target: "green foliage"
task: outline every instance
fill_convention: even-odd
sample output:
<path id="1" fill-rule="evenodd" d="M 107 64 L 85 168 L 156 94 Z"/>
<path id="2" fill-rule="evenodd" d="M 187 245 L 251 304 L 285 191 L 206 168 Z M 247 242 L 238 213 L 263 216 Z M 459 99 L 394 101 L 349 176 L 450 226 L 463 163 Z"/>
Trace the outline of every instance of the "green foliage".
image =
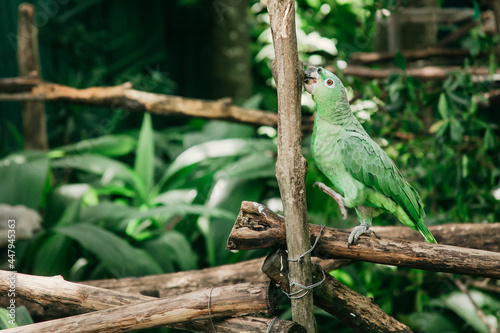
<path id="1" fill-rule="evenodd" d="M 280 209 L 279 192 L 275 178 L 276 130 L 265 126 L 259 128 L 220 121 L 155 116 L 123 111 L 117 106 L 110 109 L 73 105 L 47 104 L 50 147 L 57 147 L 45 153 L 14 151 L 23 146 L 20 120 L 6 112 L 0 115 L 9 136 L 0 153 L 0 203 L 20 204 L 39 210 L 44 216 L 43 228 L 30 240 L 17 240 L 18 271 L 43 275 L 60 275 L 75 281 L 100 278 L 134 276 L 195 269 L 235 262 L 265 254 L 261 251 L 228 252 L 224 246 L 242 200 L 260 201 L 276 210 Z M 427 225 L 448 222 L 497 222 L 500 218 L 500 201 L 491 194 L 500 189 L 500 140 L 496 110 L 484 106 L 483 94 L 495 86 L 493 81 L 480 82 L 462 69 L 448 76 L 444 82 L 423 82 L 404 74 L 395 74 L 383 80 L 363 80 L 341 76 L 350 96 L 361 95 L 351 107 L 369 133 L 396 162 L 403 174 L 419 192 L 425 204 Z M 215 52 L 199 33 L 213 23 L 206 13 L 207 3 L 199 0 L 179 0 L 173 3 L 157 2 L 144 6 L 138 2 L 87 0 L 62 5 L 40 30 L 43 79 L 77 87 L 117 84 L 130 80 L 138 90 L 208 98 L 205 67 L 209 67 L 208 53 Z M 455 286 L 448 275 L 363 263 L 358 263 L 330 273 L 343 283 L 374 300 L 382 309 L 420 332 L 484 332 L 486 327 L 471 307 L 470 299 Z M 392 2 L 341 0 L 298 0 L 297 19 L 299 55 L 305 65 L 330 65 L 342 67 L 353 52 L 370 51 L 377 33 L 375 22 L 377 9 L 388 8 Z M 273 55 L 268 14 L 261 1 L 252 0 L 249 12 L 254 96 L 245 103 L 245 107 L 277 110 L 277 99 L 271 72 Z M 353 213 L 345 222 L 333 201 L 311 185 L 316 181 L 327 181 L 311 160 L 309 149 L 310 136 L 306 135 L 303 141 L 305 155 L 309 163 L 307 193 L 310 222 L 342 228 L 352 227 L 358 223 Z M 480 65 L 496 70 L 498 62 L 492 48 L 499 40 L 499 36 L 488 36 L 477 26 L 456 45 L 470 50 L 472 55 L 462 68 Z M 470 293 L 493 327 L 498 327 L 498 294 L 474 289 Z M 320 331 L 351 332 L 341 323 L 319 309 L 316 314 Z M 404 71 L 412 65 L 398 52 L 391 65 Z M 398 223 L 385 214 L 373 222 L 378 225 Z M 31 322 L 18 307 L 17 325 Z M 303 97 L 306 112 L 313 107 L 306 93 Z M 5 328 L 5 311 L 0 310 L 0 327 Z M 7 66 L 9 70 L 16 67 L 14 57 Z M 290 317 L 290 311 L 284 310 L 282 318 Z M 475 4 L 476 17 L 480 8 Z"/>
<path id="2" fill-rule="evenodd" d="M 16 306 L 15 311 L 15 317 L 14 321 L 10 315 L 10 309 L 6 308 L 0 308 L 0 329 L 5 329 L 12 328 L 24 325 L 28 325 L 34 323 L 26 307 L 22 305 L 20 306 Z"/>

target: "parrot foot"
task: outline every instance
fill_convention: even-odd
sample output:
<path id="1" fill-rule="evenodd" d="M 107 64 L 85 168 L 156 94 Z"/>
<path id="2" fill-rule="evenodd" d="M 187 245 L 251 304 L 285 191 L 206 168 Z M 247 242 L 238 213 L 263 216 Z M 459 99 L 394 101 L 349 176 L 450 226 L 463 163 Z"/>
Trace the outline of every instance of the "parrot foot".
<path id="1" fill-rule="evenodd" d="M 367 233 L 372 233 L 372 231 L 368 229 L 370 228 L 370 224 L 367 223 L 363 221 L 360 225 L 354 228 L 349 236 L 348 241 L 348 249 L 350 245 L 354 245 L 356 244 L 358 239 L 362 234 Z M 379 237 L 375 235 L 377 238 Z"/>
<path id="2" fill-rule="evenodd" d="M 315 186 L 319 187 L 322 191 L 331 197 L 336 201 L 339 206 L 342 215 L 344 220 L 347 218 L 347 209 L 344 202 L 344 198 L 338 193 L 334 191 L 322 182 L 316 182 L 313 184 L 313 188 Z"/>

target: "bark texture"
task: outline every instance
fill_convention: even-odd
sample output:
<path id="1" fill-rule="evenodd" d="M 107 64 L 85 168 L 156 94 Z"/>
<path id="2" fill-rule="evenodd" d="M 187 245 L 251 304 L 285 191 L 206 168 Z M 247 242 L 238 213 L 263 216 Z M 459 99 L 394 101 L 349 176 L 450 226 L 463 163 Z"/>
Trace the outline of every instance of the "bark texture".
<path id="1" fill-rule="evenodd" d="M 347 247 L 347 241 L 350 231 L 325 228 L 322 232 L 318 243 L 312 254 L 324 259 L 333 258 L 351 259 L 398 266 L 415 268 L 425 270 L 496 278 L 500 278 L 500 253 L 454 246 L 430 244 L 422 241 L 416 242 L 386 237 L 377 238 L 373 235 L 363 235 L 355 246 Z M 242 208 L 228 240 L 227 249 L 285 248 L 286 238 L 284 218 L 273 212 L 261 204 L 250 202 L 242 202 Z M 311 245 L 315 240 L 321 228 L 317 225 L 309 224 Z M 441 238 L 437 237 L 438 243 Z"/>
<path id="2" fill-rule="evenodd" d="M 83 89 L 78 89 L 62 85 L 33 80 L 32 78 L 9 78 L 0 80 L 0 101 L 54 101 L 85 104 L 100 106 L 108 106 L 112 109 L 121 108 L 133 111 L 147 111 L 154 114 L 165 115 L 178 115 L 225 120 L 258 125 L 276 126 L 277 120 L 277 113 L 253 109 L 246 109 L 232 104 L 231 99 L 227 98 L 215 101 L 185 98 L 175 96 L 151 93 L 135 90 L 129 82 L 117 86 L 107 87 L 95 87 Z"/>
<path id="3" fill-rule="evenodd" d="M 307 225 L 307 209 L 305 191 L 305 182 L 307 170 L 307 163 L 302 154 L 301 135 L 301 96 L 303 80 L 303 67 L 298 58 L 295 22 L 295 2 L 291 0 L 269 0 L 267 3 L 273 40 L 275 57 L 273 64 L 273 76 L 276 83 L 278 99 L 278 132 L 276 174 L 284 209 L 284 213 L 287 218 L 286 228 L 287 240 L 287 247 L 290 257 L 297 258 L 306 252 L 309 248 L 309 231 Z M 311 294 L 292 300 L 292 319 L 305 327 L 309 333 L 316 332 L 316 325 L 313 310 L 313 301 Z M 310 254 L 306 254 L 301 261 L 291 263 L 290 272 L 290 280 L 306 286 L 310 285 L 312 268 Z M 301 289 L 294 285 L 291 292 L 296 292 Z"/>
<path id="4" fill-rule="evenodd" d="M 252 284 L 248 283 L 216 288 L 209 288 L 181 295 L 159 299 L 143 296 L 122 294 L 93 287 L 83 286 L 68 282 L 58 278 L 47 278 L 17 274 L 16 292 L 28 299 L 45 304 L 63 304 L 70 307 L 77 307 L 81 305 L 83 311 L 101 309 L 97 311 L 20 327 L 7 330 L 5 332 L 24 332 L 28 331 L 51 332 L 124 332 L 141 329 L 184 323 L 191 321 L 214 319 L 252 314 L 271 315 L 275 308 L 276 290 L 268 283 Z M 5 293 L 4 281 L 0 286 L 1 294 Z M 46 284 L 40 283 L 44 278 Z M 34 287 L 27 284 L 34 284 Z"/>
<path id="5" fill-rule="evenodd" d="M 34 22 L 34 6 L 27 3 L 22 3 L 19 7 L 18 42 L 18 49 L 17 53 L 19 72 L 19 76 L 31 76 L 37 78 L 41 78 L 41 70 L 38 46 L 38 29 Z M 25 144 L 25 149 L 48 150 L 48 142 L 46 128 L 45 106 L 43 101 L 22 101 L 23 124 Z"/>
<path id="6" fill-rule="evenodd" d="M 324 279 L 322 283 L 313 289 L 314 301 L 315 305 L 336 317 L 357 332 L 412 332 L 408 327 L 391 316 L 387 315 L 374 301 L 354 291 L 342 284 L 329 274 L 323 271 L 320 266 L 315 266 L 313 274 L 313 283 L 318 283 Z M 281 250 L 274 250 L 267 258 L 263 265 L 262 269 L 268 276 L 279 284 L 285 291 L 289 292 L 288 268 L 287 255 L 285 251 Z"/>

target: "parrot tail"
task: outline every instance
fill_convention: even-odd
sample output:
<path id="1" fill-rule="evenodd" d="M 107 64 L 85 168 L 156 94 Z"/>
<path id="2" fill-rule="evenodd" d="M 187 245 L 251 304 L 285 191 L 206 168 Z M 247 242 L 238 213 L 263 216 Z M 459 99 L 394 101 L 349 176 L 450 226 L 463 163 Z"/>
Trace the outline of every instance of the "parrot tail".
<path id="1" fill-rule="evenodd" d="M 418 221 L 420 222 L 416 223 L 416 228 L 423 236 L 428 243 L 431 243 L 438 244 L 436 240 L 432 234 L 423 222 L 424 221 Z"/>

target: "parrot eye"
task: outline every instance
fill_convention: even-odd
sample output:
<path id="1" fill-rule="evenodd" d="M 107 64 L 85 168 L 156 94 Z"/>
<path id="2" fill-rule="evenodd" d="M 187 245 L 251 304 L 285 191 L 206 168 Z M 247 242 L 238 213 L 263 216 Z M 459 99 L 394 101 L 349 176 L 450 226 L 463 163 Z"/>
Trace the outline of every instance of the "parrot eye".
<path id="1" fill-rule="evenodd" d="M 330 88 L 334 88 L 335 87 L 335 83 L 334 83 L 333 79 L 327 79 L 324 81 L 326 86 Z"/>

